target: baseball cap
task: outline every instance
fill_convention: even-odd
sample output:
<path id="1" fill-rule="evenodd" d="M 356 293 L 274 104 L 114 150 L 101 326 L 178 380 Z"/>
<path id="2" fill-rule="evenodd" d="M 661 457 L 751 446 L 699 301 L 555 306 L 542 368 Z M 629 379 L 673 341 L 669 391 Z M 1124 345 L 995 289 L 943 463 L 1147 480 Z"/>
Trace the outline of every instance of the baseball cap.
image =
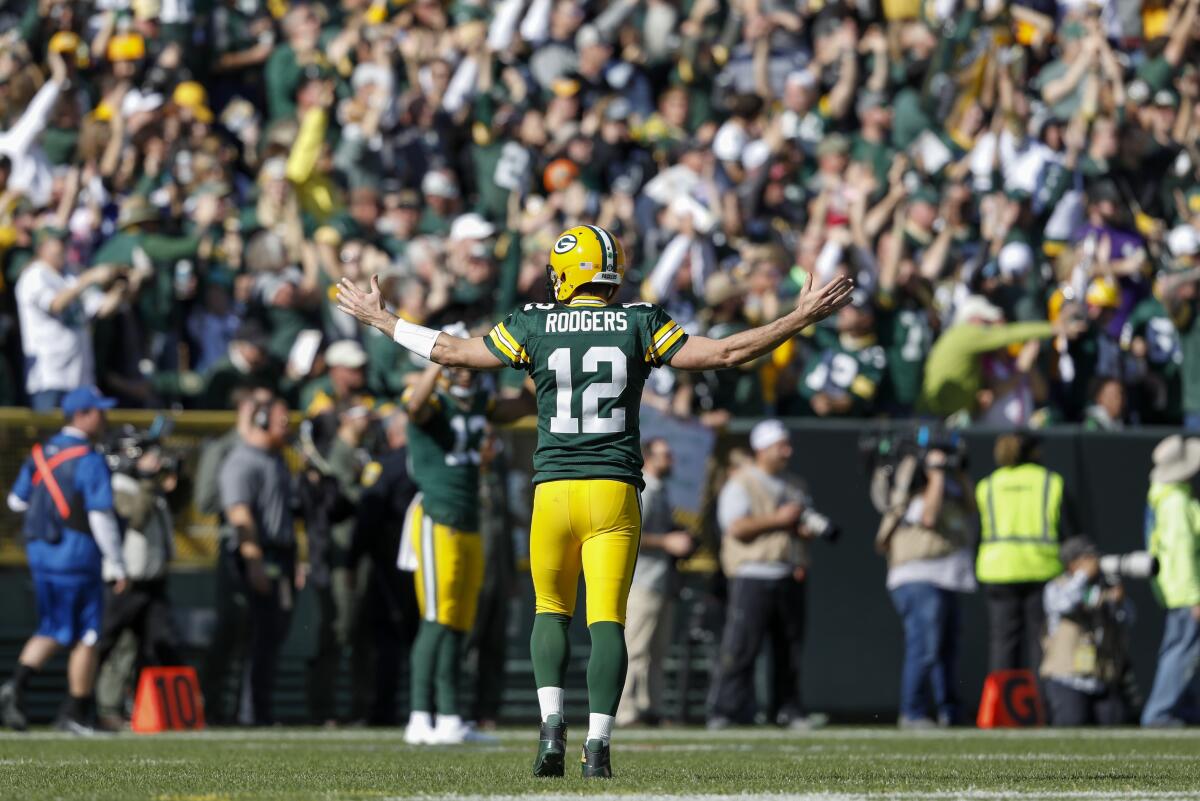
<path id="1" fill-rule="evenodd" d="M 955 325 L 966 323 L 976 319 L 980 319 L 989 322 L 999 322 L 1003 320 L 1003 314 L 1001 310 L 984 297 L 979 295 L 970 295 L 959 306 L 955 314 L 954 321 Z"/>
<path id="2" fill-rule="evenodd" d="M 712 150 L 719 161 L 740 161 L 743 149 L 750 139 L 742 127 L 731 122 L 725 122 L 717 132 L 712 143 Z"/>
<path id="3" fill-rule="evenodd" d="M 1087 556 L 1098 556 L 1099 552 L 1096 545 L 1089 538 L 1082 536 L 1075 536 L 1063 542 L 1060 548 L 1060 560 L 1064 565 L 1068 565 L 1075 560 Z"/>
<path id="4" fill-rule="evenodd" d="M 491 236 L 495 231 L 495 226 L 479 214 L 474 212 L 468 212 L 455 218 L 451 226 L 448 239 L 455 242 L 460 241 L 485 239 Z"/>
<path id="5" fill-rule="evenodd" d="M 746 285 L 742 282 L 736 280 L 726 273 L 722 272 L 716 272 L 707 279 L 704 289 L 704 296 L 705 304 L 709 306 L 718 306 L 731 299 L 745 295 L 747 291 Z"/>
<path id="6" fill-rule="evenodd" d="M 1005 277 L 1013 278 L 1026 275 L 1034 265 L 1034 254 L 1032 248 L 1024 242 L 1014 241 L 1006 244 L 1001 248 L 997 258 L 999 271 Z"/>
<path id="7" fill-rule="evenodd" d="M 598 29 L 592 24 L 581 26 L 576 34 L 574 44 L 577 51 L 590 46 L 594 46 L 604 44 L 603 39 Z"/>
<path id="8" fill-rule="evenodd" d="M 71 31 L 59 31 L 52 36 L 48 45 L 48 51 L 63 54 L 76 52 L 80 44 L 80 39 L 78 35 Z"/>
<path id="9" fill-rule="evenodd" d="M 422 193 L 430 196 L 448 198 L 458 198 L 458 190 L 453 181 L 443 172 L 434 170 L 426 173 L 421 184 Z"/>
<path id="10" fill-rule="evenodd" d="M 328 367 L 341 367 L 353 369 L 363 368 L 367 361 L 367 354 L 360 344 L 353 340 L 340 340 L 329 346 L 325 354 L 325 362 Z"/>
<path id="11" fill-rule="evenodd" d="M 115 399 L 103 396 L 95 386 L 83 386 L 69 392 L 62 400 L 61 407 L 65 416 L 70 417 L 77 413 L 93 409 L 111 409 L 118 403 Z"/>
<path id="12" fill-rule="evenodd" d="M 623 97 L 618 96 L 609 103 L 605 110 L 605 119 L 609 121 L 626 121 L 632 112 L 632 107 L 628 100 Z"/>
<path id="13" fill-rule="evenodd" d="M 802 89 L 812 89 L 816 87 L 817 82 L 815 77 L 809 70 L 797 70 L 788 74 L 785 80 L 785 86 L 796 86 Z"/>
<path id="14" fill-rule="evenodd" d="M 1179 104 L 1178 96 L 1170 89 L 1161 89 L 1154 93 L 1153 101 L 1155 106 L 1167 108 L 1177 108 Z"/>
<path id="15" fill-rule="evenodd" d="M 830 155 L 845 154 L 849 152 L 850 146 L 849 140 L 843 135 L 839 133 L 832 133 L 824 138 L 817 146 L 815 154 L 819 157 Z"/>
<path id="16" fill-rule="evenodd" d="M 197 81 L 184 81 L 176 86 L 172 95 L 172 99 L 177 106 L 188 109 L 200 122 L 207 123 L 212 122 L 214 115 L 208 106 L 206 89 Z"/>
<path id="17" fill-rule="evenodd" d="M 1191 225 L 1183 224 L 1172 229 L 1167 235 L 1167 244 L 1171 255 L 1177 258 L 1197 255 L 1200 251 L 1200 231 Z"/>
<path id="18" fill-rule="evenodd" d="M 872 299 L 870 293 L 862 287 L 858 287 L 852 291 L 849 305 L 854 308 L 869 311 L 873 311 Z"/>
<path id="19" fill-rule="evenodd" d="M 767 419 L 755 425 L 750 434 L 750 444 L 752 449 L 757 452 L 767 449 L 781 442 L 789 441 L 789 435 L 785 426 L 779 420 Z"/>
<path id="20" fill-rule="evenodd" d="M 856 102 L 856 111 L 860 116 L 867 111 L 876 108 L 885 107 L 887 104 L 887 96 L 882 92 L 868 90 L 860 93 Z"/>

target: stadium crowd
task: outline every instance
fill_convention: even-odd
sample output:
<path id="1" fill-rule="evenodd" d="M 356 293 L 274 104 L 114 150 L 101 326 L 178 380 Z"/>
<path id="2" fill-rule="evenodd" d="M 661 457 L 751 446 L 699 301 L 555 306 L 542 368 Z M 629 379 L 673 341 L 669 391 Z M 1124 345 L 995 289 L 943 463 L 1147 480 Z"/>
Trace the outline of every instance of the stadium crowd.
<path id="1" fill-rule="evenodd" d="M 657 300 L 688 330 L 719 336 L 776 317 L 791 304 L 803 274 L 852 273 L 864 291 L 834 320 L 745 369 L 689 377 L 660 370 L 650 402 L 718 425 L 730 415 L 923 416 L 1023 425 L 1079 420 L 1104 429 L 1133 423 L 1200 422 L 1200 330 L 1192 325 L 1200 251 L 1200 1 L 998 3 L 986 0 L 788 3 L 771 0 L 502 0 L 344 0 L 340 3 L 37 0 L 0 6 L 0 263 L 4 278 L 0 402 L 51 410 L 71 388 L 95 383 L 129 407 L 231 409 L 234 387 L 266 385 L 305 409 L 333 386 L 392 400 L 418 366 L 385 338 L 332 311 L 332 286 L 378 273 L 397 313 L 428 325 L 492 323 L 519 302 L 544 299 L 545 254 L 563 225 L 594 221 L 617 232 L 632 260 L 624 298 Z"/>

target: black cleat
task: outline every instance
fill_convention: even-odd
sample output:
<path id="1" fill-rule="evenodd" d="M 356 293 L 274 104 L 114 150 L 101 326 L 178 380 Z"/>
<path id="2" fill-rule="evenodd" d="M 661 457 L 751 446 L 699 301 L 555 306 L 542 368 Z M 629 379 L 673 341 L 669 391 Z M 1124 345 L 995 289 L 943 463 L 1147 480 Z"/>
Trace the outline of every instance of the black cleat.
<path id="1" fill-rule="evenodd" d="M 553 714 L 541 724 L 538 749 L 533 768 L 533 776 L 538 777 L 563 777 L 565 768 L 566 738 L 567 731 L 566 724 L 559 715 Z"/>
<path id="2" fill-rule="evenodd" d="M 583 746 L 581 760 L 581 774 L 583 778 L 612 778 L 609 741 L 594 739 L 586 742 Z"/>
<path id="3" fill-rule="evenodd" d="M 15 685 L 11 681 L 0 685 L 0 724 L 19 732 L 25 732 L 28 726 L 28 720 L 22 708 L 21 701 Z"/>

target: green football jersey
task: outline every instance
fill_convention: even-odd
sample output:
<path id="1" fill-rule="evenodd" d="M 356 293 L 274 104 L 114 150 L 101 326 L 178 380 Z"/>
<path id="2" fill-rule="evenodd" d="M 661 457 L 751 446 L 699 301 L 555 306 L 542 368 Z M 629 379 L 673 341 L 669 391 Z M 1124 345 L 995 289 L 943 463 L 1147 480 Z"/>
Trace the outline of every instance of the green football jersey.
<path id="1" fill-rule="evenodd" d="M 889 411 L 912 409 L 916 405 L 922 386 L 925 362 L 931 349 L 934 338 L 927 313 L 921 309 L 895 308 L 881 302 L 876 314 L 880 345 L 885 351 L 887 367 L 884 402 L 890 407 Z"/>
<path id="2" fill-rule="evenodd" d="M 571 305 L 530 303 L 514 311 L 484 338 L 489 350 L 507 366 L 528 371 L 535 383 L 538 412 L 538 444 L 534 455 L 535 483 L 566 479 L 612 479 L 643 487 L 639 416 L 643 387 L 651 369 L 670 361 L 688 336 L 660 306 L 647 303 L 606 304 L 595 298 L 576 298 Z"/>
<path id="3" fill-rule="evenodd" d="M 428 400 L 433 412 L 423 424 L 417 424 L 410 421 L 407 428 L 410 473 L 423 495 L 423 510 L 433 521 L 465 531 L 479 532 L 479 450 L 486 424 L 494 406 L 494 399 L 489 391 L 478 389 L 462 401 L 440 386 Z M 406 402 L 411 389 L 402 396 Z"/>

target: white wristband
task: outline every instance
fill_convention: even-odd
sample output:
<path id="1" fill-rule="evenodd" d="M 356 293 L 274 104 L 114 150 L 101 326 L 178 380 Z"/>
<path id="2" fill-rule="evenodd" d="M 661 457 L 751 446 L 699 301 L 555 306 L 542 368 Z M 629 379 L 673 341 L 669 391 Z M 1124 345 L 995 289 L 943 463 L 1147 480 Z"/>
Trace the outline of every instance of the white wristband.
<path id="1" fill-rule="evenodd" d="M 397 318 L 393 335 L 393 340 L 401 346 L 425 359 L 429 359 L 435 344 L 441 332 L 430 328 L 410 323 Z"/>

